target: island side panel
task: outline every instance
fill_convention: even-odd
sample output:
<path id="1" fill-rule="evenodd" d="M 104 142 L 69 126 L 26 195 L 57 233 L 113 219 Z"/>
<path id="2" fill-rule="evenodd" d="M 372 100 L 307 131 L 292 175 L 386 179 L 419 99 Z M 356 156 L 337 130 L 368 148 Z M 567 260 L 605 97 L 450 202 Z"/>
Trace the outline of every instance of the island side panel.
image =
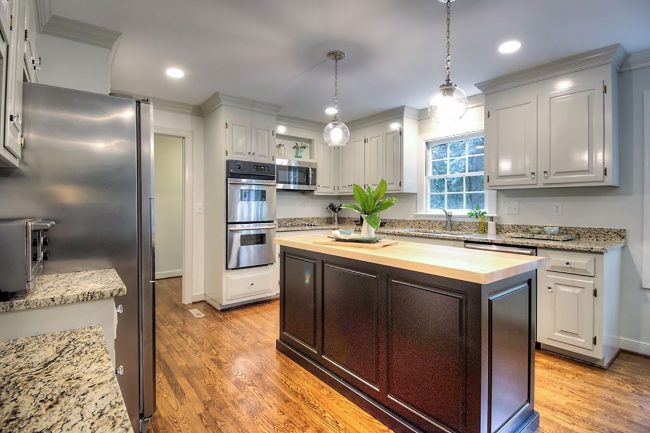
<path id="1" fill-rule="evenodd" d="M 281 288 L 280 297 L 281 301 L 280 334 L 285 341 L 299 350 L 304 351 L 313 356 L 318 353 L 317 340 L 318 328 L 317 305 L 318 294 L 317 279 L 317 261 L 307 257 L 282 253 L 281 258 Z"/>
<path id="2" fill-rule="evenodd" d="M 484 287 L 483 306 L 483 330 L 484 382 L 486 398 L 483 399 L 485 412 L 483 431 L 490 433 L 503 433 L 518 432 L 525 426 L 523 431 L 530 432 L 536 431 L 539 421 L 538 415 L 534 410 L 534 355 L 536 312 L 536 274 L 532 271 L 523 282 L 521 277 Z"/>

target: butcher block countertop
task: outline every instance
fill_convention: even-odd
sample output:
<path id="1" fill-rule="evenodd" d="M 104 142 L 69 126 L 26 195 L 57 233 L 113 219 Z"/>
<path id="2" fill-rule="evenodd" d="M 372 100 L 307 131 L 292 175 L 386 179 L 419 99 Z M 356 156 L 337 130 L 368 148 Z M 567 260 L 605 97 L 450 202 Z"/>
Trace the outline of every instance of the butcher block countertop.
<path id="1" fill-rule="evenodd" d="M 449 278 L 481 284 L 488 284 L 537 269 L 543 262 L 543 257 L 519 255 L 505 253 L 458 248 L 400 241 L 398 244 L 379 249 L 370 250 L 342 245 L 326 245 L 313 243 L 316 241 L 325 241 L 328 237 L 310 235 L 288 238 L 276 238 L 277 245 L 325 254 L 386 266 L 393 267 Z"/>

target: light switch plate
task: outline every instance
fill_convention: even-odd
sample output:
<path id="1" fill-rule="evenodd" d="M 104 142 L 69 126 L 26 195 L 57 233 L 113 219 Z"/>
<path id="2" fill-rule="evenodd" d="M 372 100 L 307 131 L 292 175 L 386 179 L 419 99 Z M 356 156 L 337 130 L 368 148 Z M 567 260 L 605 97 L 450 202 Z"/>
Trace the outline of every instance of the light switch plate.
<path id="1" fill-rule="evenodd" d="M 508 215 L 518 215 L 519 213 L 519 203 L 517 202 L 506 202 L 505 205 L 505 213 Z"/>
<path id="2" fill-rule="evenodd" d="M 553 203 L 552 206 L 552 213 L 554 216 L 558 216 L 562 215 L 562 204 L 560 203 Z"/>

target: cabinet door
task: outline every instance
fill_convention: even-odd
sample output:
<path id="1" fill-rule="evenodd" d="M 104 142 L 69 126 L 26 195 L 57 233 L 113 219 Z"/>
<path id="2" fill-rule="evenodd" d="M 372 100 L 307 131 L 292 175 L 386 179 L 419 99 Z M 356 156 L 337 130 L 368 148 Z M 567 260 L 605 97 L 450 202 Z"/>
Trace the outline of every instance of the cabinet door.
<path id="1" fill-rule="evenodd" d="M 5 118 L 5 128 L 4 148 L 19 160 L 21 156 L 22 144 L 22 88 L 23 82 L 26 77 L 23 58 L 24 48 L 24 38 L 20 36 L 20 26 L 18 25 L 12 29 L 9 43 L 7 79 L 7 88 Z M 12 2 L 12 11 L 11 15 L 15 17 L 15 22 L 20 23 L 25 21 L 18 17 L 24 17 L 26 3 L 21 1 Z"/>
<path id="2" fill-rule="evenodd" d="M 544 280 L 546 287 L 540 287 L 540 313 L 538 317 L 540 329 L 542 331 L 541 340 L 549 343 L 558 342 L 593 351 L 594 323 L 594 282 L 587 279 L 570 278 L 558 276 L 546 273 Z"/>
<path id="3" fill-rule="evenodd" d="M 402 176 L 402 134 L 400 129 L 395 131 L 387 132 L 384 136 L 384 152 L 381 158 L 381 176 L 386 180 L 388 187 L 388 191 L 392 191 L 396 192 L 401 190 Z"/>
<path id="4" fill-rule="evenodd" d="M 335 190 L 334 161 L 336 154 L 336 148 L 331 147 L 321 141 L 315 141 L 317 162 L 317 194 L 333 194 Z"/>
<path id="5" fill-rule="evenodd" d="M 38 56 L 36 44 L 36 5 L 34 0 L 25 0 L 25 12 L 20 23 L 23 25 L 23 30 L 20 34 L 24 36 L 24 62 L 29 82 L 38 82 L 38 74 L 40 70 L 40 59 Z"/>
<path id="6" fill-rule="evenodd" d="M 604 181 L 604 145 L 605 140 L 604 123 L 604 97 L 602 80 L 589 85 L 562 90 L 541 95 L 539 101 L 539 127 L 540 167 L 543 171 L 542 176 L 542 183 L 549 184 Z"/>
<path id="7" fill-rule="evenodd" d="M 251 158 L 257 161 L 270 162 L 274 161 L 274 149 L 275 145 L 274 134 L 272 128 L 254 125 L 253 129 L 251 151 Z"/>
<path id="8" fill-rule="evenodd" d="M 364 174 L 363 185 L 366 186 L 376 187 L 379 181 L 383 176 L 383 168 L 381 162 L 385 160 L 385 148 L 381 134 L 373 135 L 364 138 Z"/>
<path id="9" fill-rule="evenodd" d="M 488 164 L 488 187 L 507 186 L 524 186 L 537 184 L 537 99 L 535 95 L 521 94 L 519 88 L 493 95 L 488 95 L 486 99 L 485 146 Z"/>
<path id="10" fill-rule="evenodd" d="M 339 191 L 343 193 L 351 193 L 353 184 L 363 185 L 364 169 L 364 138 L 360 138 L 353 139 L 339 151 L 340 165 L 340 186 Z"/>
<path id="11" fill-rule="evenodd" d="M 249 123 L 238 121 L 226 121 L 227 137 L 227 156 L 230 158 L 247 158 L 251 155 L 250 134 L 250 127 Z"/>

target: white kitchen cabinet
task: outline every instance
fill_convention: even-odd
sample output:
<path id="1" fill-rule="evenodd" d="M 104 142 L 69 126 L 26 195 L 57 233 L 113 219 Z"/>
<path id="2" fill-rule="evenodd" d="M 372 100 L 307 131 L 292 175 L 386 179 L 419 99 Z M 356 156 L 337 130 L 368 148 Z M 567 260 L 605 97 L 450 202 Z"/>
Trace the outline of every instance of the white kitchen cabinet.
<path id="1" fill-rule="evenodd" d="M 537 311 L 537 339 L 544 349 L 556 352 L 604 367 L 608 366 L 619 351 L 618 332 L 618 304 L 619 306 L 621 248 L 601 254 L 539 249 L 537 254 L 545 258 L 544 266 L 538 270 Z"/>
<path id="2" fill-rule="evenodd" d="M 338 193 L 351 194 L 353 189 L 352 186 L 355 184 L 364 185 L 364 137 L 353 137 L 346 146 L 339 149 L 339 184 Z"/>
<path id="3" fill-rule="evenodd" d="M 537 184 L 537 99 L 535 94 L 515 89 L 491 96 L 486 98 L 485 141 L 486 165 L 488 173 L 486 179 L 488 186 L 528 186 Z"/>
<path id="4" fill-rule="evenodd" d="M 617 127 L 617 72 L 625 54 L 618 44 L 477 84 L 485 94 L 485 123 L 486 181 L 489 189 L 595 186 L 619 186 Z"/>
<path id="5" fill-rule="evenodd" d="M 9 27 L 11 11 L 13 0 L 0 0 L 0 25 L 8 29 Z"/>
<path id="6" fill-rule="evenodd" d="M 37 83 L 41 68 L 41 58 L 38 53 L 36 38 L 37 36 L 37 31 L 36 0 L 25 0 L 25 9 L 24 14 L 21 18 L 21 23 L 23 27 L 22 34 L 24 38 L 24 59 L 25 69 L 29 78 L 29 82 L 33 82 Z"/>
<path id="7" fill-rule="evenodd" d="M 389 192 L 400 192 L 402 188 L 402 129 L 389 131 L 384 134 L 383 149 L 384 155 L 382 159 L 381 158 L 382 164 L 380 171 L 383 172 L 383 178 L 386 180 Z"/>
<path id="8" fill-rule="evenodd" d="M 320 140 L 315 143 L 316 148 L 317 170 L 317 188 L 314 194 L 321 195 L 331 195 L 336 193 L 338 189 L 338 162 L 339 148 L 328 146 L 324 141 Z"/>
<path id="9" fill-rule="evenodd" d="M 273 162 L 275 149 L 274 117 L 241 110 L 230 110 L 226 115 L 227 119 L 225 123 L 226 131 L 226 146 L 228 159 L 234 159 L 249 160 L 263 162 Z"/>
<path id="10" fill-rule="evenodd" d="M 368 186 L 375 188 L 379 182 L 384 176 L 384 170 L 386 157 L 385 148 L 383 140 L 383 131 L 378 131 L 374 128 L 367 131 L 364 140 L 364 177 L 363 184 L 364 188 Z"/>

